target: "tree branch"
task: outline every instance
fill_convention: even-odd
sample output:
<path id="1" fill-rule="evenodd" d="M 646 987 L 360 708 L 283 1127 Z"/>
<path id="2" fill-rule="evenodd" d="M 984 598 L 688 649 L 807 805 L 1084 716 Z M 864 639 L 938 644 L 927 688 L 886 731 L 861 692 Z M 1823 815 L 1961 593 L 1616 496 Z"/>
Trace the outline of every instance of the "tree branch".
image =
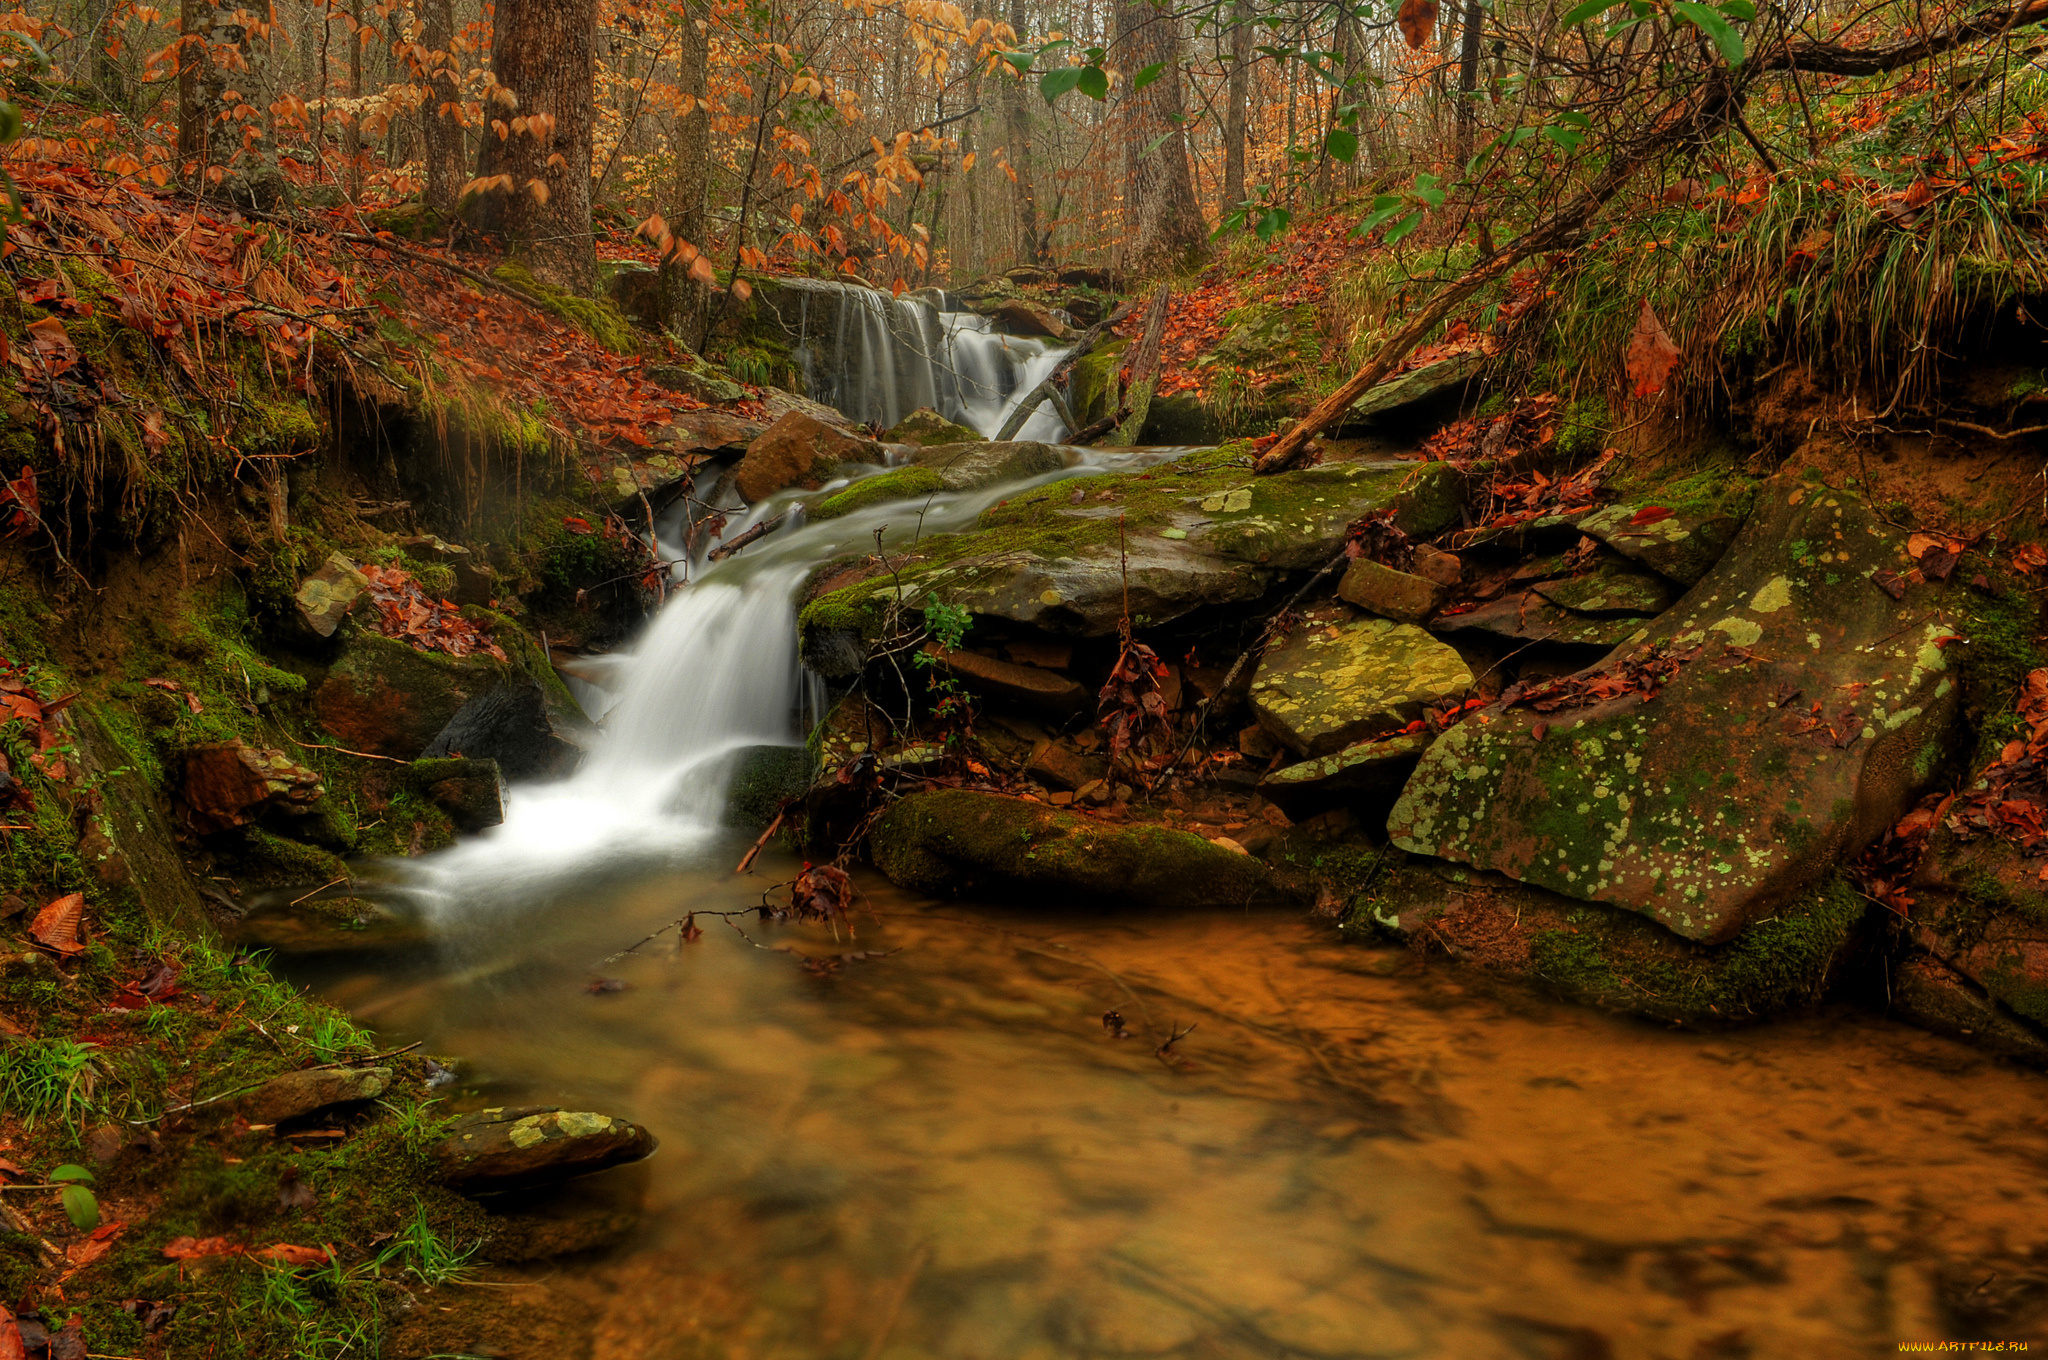
<path id="1" fill-rule="evenodd" d="M 1881 74 L 1941 54 L 1968 43 L 2048 21 L 2048 0 L 2024 0 L 2017 4 L 1982 10 L 1945 31 L 1885 46 L 1861 48 L 1830 42 L 1788 44 L 1756 57 L 1756 69 L 1761 71 L 1796 70 L 1804 73 L 1843 76 L 1863 76 Z"/>

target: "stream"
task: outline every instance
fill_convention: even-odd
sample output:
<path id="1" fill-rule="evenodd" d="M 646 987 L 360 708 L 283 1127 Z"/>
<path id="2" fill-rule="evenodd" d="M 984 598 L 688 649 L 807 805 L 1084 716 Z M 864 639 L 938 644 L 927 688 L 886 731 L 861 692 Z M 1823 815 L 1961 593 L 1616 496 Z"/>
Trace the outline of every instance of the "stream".
<path id="1" fill-rule="evenodd" d="M 761 919 L 752 910 L 801 863 L 771 849 L 744 878 L 730 872 L 752 837 L 719 825 L 726 778 L 741 747 L 798 741 L 823 697 L 796 661 L 793 593 L 816 562 L 969 526 L 985 506 L 1054 480 L 1171 459 L 1178 450 L 1074 450 L 1060 474 L 784 528 L 724 563 L 694 562 L 639 644 L 605 679 L 603 742 L 572 779 L 509 792 L 506 825 L 394 871 L 435 930 L 436 946 L 411 957 L 299 963 L 294 976 L 390 1039 L 465 1060 L 463 1106 L 545 1103 L 643 1122 L 662 1142 L 652 1160 L 579 1183 L 579 1197 L 639 1204 L 642 1221 L 620 1244 L 529 1270 L 507 1306 L 566 1300 L 599 1360 L 774 1356 L 795 1360 L 1013 1360 L 1074 1356 L 1726 1360 L 1895 1354 L 1903 1342 L 2048 1338 L 2022 1322 L 2048 1294 L 2048 1104 L 2043 1079 L 1861 1009 L 1835 1008 L 1728 1034 L 1673 1032 L 1489 986 L 1423 954 L 1341 941 L 1326 921 L 1224 910 L 1175 916 L 925 902 L 866 872 L 852 934 Z M 1059 354 L 1030 341 L 1001 385 L 1014 401 Z M 790 508 L 788 493 L 734 513 L 727 538 Z M 987 429 L 1008 410 L 993 399 L 967 412 Z M 685 941 L 675 923 L 693 911 L 703 937 Z"/>

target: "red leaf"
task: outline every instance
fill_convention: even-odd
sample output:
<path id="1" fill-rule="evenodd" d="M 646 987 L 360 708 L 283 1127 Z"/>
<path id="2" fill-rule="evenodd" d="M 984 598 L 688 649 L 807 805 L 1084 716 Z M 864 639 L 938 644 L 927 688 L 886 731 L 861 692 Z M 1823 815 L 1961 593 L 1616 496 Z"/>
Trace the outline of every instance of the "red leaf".
<path id="1" fill-rule="evenodd" d="M 81 952 L 85 947 L 80 939 L 84 901 L 82 894 L 74 893 L 58 898 L 41 909 L 30 927 L 30 934 L 36 942 L 56 952 L 67 955 Z"/>
<path id="2" fill-rule="evenodd" d="M 1412 50 L 1419 50 L 1425 46 L 1434 27 L 1439 8 L 1437 0 L 1404 0 L 1397 14 L 1397 23 L 1404 39 Z"/>
<path id="3" fill-rule="evenodd" d="M 1648 506 L 1635 513 L 1628 522 L 1628 527 L 1635 528 L 1643 527 L 1661 522 L 1672 517 L 1674 512 L 1668 508 L 1660 506 Z"/>
<path id="4" fill-rule="evenodd" d="M 1662 391 L 1671 371 L 1681 355 L 1646 298 L 1626 350 L 1625 369 L 1636 397 L 1651 397 Z"/>
<path id="5" fill-rule="evenodd" d="M 182 1236 L 172 1240 L 163 1249 L 163 1255 L 170 1260 L 182 1260 L 213 1256 L 240 1254 L 245 1249 L 225 1236 L 196 1239 L 190 1236 Z"/>
<path id="6" fill-rule="evenodd" d="M 324 1265 L 332 1258 L 326 1249 L 283 1244 L 278 1244 L 249 1253 L 255 1259 L 270 1261 L 296 1267 Z"/>

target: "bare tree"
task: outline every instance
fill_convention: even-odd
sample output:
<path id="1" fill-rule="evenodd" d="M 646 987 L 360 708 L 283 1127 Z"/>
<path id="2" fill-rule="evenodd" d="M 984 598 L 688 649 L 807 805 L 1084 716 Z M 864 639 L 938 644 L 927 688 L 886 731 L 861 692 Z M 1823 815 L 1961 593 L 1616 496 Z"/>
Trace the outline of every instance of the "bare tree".
<path id="1" fill-rule="evenodd" d="M 676 171 L 675 200 L 667 218 L 672 236 L 699 252 L 709 251 L 707 200 L 710 158 L 710 125 L 708 97 L 709 6 L 700 0 L 690 0 L 682 7 L 677 88 L 692 101 L 690 109 L 679 118 L 675 134 Z M 696 257 L 686 260 L 675 254 L 664 256 L 659 283 L 662 324 L 691 343 L 702 345 L 701 333 L 705 291 L 688 273 Z"/>
<path id="2" fill-rule="evenodd" d="M 1224 159 L 1222 212 L 1227 213 L 1246 200 L 1245 172 L 1247 117 L 1253 49 L 1253 18 L 1249 4 L 1239 4 L 1230 31 L 1230 56 L 1226 84 L 1223 123 Z"/>
<path id="3" fill-rule="evenodd" d="M 1178 24 L 1171 10 L 1156 9 L 1148 0 L 1120 0 L 1116 10 L 1115 59 L 1132 84 L 1124 99 L 1127 168 L 1124 205 L 1126 270 L 1143 275 L 1177 271 L 1206 254 L 1207 232 L 1194 189 L 1185 140 Z M 1135 89 L 1139 76 L 1154 76 L 1143 89 Z"/>

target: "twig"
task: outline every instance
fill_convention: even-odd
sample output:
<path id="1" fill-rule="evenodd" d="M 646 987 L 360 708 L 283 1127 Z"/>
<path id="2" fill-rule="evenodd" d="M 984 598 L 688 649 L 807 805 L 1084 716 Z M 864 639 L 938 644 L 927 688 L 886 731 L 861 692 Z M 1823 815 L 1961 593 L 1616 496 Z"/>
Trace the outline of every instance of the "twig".
<path id="1" fill-rule="evenodd" d="M 330 888 L 350 881 L 348 874 L 343 875 L 315 889 L 292 901 L 287 905 L 294 907 L 316 896 Z"/>
<path id="2" fill-rule="evenodd" d="M 786 810 L 778 810 L 774 818 L 736 867 L 735 874 L 745 874 L 749 872 L 753 863 L 782 824 Z"/>
<path id="3" fill-rule="evenodd" d="M 329 750 L 362 758 L 389 762 L 409 766 L 410 761 L 357 751 L 333 745 L 326 745 L 303 742 L 287 733 L 287 737 L 300 747 L 307 749 Z"/>

